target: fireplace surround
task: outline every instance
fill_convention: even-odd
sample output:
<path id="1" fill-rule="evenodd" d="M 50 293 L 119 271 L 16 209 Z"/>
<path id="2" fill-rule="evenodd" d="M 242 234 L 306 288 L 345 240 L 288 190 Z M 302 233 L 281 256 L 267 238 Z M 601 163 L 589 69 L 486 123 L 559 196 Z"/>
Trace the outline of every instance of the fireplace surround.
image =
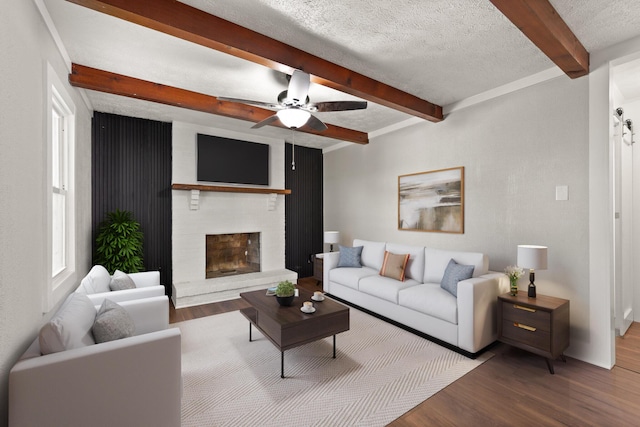
<path id="1" fill-rule="evenodd" d="M 273 286 L 284 280 L 297 281 L 297 272 L 285 269 L 285 198 L 290 191 L 284 189 L 284 141 L 265 138 L 254 138 L 254 142 L 270 143 L 270 181 L 272 188 L 253 188 L 222 184 L 197 182 L 195 166 L 197 161 L 196 140 L 198 133 L 245 140 L 247 136 L 186 123 L 174 122 L 172 145 L 172 271 L 173 275 L 172 298 L 175 307 L 179 308 L 239 298 L 239 293 Z M 217 268 L 218 277 L 207 278 L 207 235 L 224 235 L 233 233 L 248 234 L 259 233 L 258 237 L 250 237 L 252 244 L 259 242 L 259 248 L 239 250 L 229 258 L 237 257 L 239 261 L 249 261 L 246 266 L 234 265 Z M 255 272 L 243 272 L 245 267 L 255 268 Z"/>

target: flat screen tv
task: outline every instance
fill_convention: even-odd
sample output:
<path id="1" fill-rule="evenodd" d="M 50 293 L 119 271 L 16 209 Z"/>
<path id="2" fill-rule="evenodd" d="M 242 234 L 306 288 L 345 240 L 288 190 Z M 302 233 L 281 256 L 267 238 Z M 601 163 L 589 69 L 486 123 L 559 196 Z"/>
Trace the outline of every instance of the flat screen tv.
<path id="1" fill-rule="evenodd" d="M 208 135 L 197 134 L 197 181 L 259 185 L 269 185 L 269 145 Z"/>

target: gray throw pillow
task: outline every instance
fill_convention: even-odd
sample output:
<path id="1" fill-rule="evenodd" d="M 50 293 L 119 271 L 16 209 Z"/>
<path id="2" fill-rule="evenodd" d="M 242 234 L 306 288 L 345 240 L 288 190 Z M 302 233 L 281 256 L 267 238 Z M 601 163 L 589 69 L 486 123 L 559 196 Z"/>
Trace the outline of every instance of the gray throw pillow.
<path id="1" fill-rule="evenodd" d="M 458 281 L 469 279 L 473 276 L 474 269 L 474 265 L 466 265 L 458 264 L 451 258 L 446 268 L 441 283 L 441 287 L 453 295 L 457 297 Z"/>
<path id="2" fill-rule="evenodd" d="M 363 246 L 351 247 L 346 247 L 339 245 L 339 257 L 338 268 L 345 267 L 362 268 L 361 257 Z"/>
<path id="3" fill-rule="evenodd" d="M 129 275 L 119 270 L 116 270 L 111 278 L 110 286 L 110 290 L 113 291 L 132 289 L 137 288 L 134 282 Z"/>
<path id="4" fill-rule="evenodd" d="M 46 323 L 41 329 L 39 335 L 40 350 L 43 355 L 78 348 L 95 344 L 94 338 L 91 333 L 92 327 L 96 317 L 96 312 L 94 306 L 86 295 L 74 292 L 69 295 L 62 306 L 49 322 Z"/>
<path id="5" fill-rule="evenodd" d="M 111 300 L 105 299 L 100 308 L 97 314 L 92 330 L 96 344 L 128 337 L 133 335 L 135 331 L 135 326 L 132 319 L 125 309 Z"/>

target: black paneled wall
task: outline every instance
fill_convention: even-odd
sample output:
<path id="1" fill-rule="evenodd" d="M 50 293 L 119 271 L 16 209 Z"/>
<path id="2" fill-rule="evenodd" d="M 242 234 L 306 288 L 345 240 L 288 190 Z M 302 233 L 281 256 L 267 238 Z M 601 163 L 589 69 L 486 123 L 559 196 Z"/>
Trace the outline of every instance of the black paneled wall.
<path id="1" fill-rule="evenodd" d="M 135 219 L 140 222 L 144 238 L 144 265 L 147 270 L 160 270 L 161 283 L 165 285 L 167 295 L 171 294 L 171 155 L 172 124 L 96 112 L 92 122 L 92 226 L 94 246 L 99 225 L 105 218 L 106 213 L 119 209 L 131 211 Z"/>
<path id="2" fill-rule="evenodd" d="M 293 192 L 285 197 L 286 269 L 298 272 L 298 278 L 313 276 L 313 266 L 310 261 L 311 255 L 321 253 L 323 249 L 323 157 L 322 150 L 295 146 L 295 170 L 291 169 L 292 157 L 292 145 L 288 143 L 285 146 L 285 186 Z"/>

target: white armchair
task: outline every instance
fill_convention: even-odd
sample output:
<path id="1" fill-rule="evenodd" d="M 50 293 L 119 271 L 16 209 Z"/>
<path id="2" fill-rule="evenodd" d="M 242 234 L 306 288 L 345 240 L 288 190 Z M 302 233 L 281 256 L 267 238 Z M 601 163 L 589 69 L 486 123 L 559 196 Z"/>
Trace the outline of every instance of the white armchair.
<path id="1" fill-rule="evenodd" d="M 135 336 L 49 354 L 41 355 L 38 337 L 11 370 L 9 376 L 9 426 L 78 426 L 82 425 L 103 426 L 179 426 L 181 414 L 181 336 L 178 328 L 168 329 L 168 300 L 166 296 L 162 296 L 119 303 L 130 315 L 135 325 Z"/>
<path id="2" fill-rule="evenodd" d="M 100 305 L 107 298 L 117 303 L 156 296 L 161 296 L 165 295 L 165 288 L 160 283 L 160 275 L 159 271 L 150 271 L 128 274 L 135 284 L 135 288 L 122 290 L 111 291 L 110 287 L 111 277 L 108 272 L 103 266 L 95 265 L 83 279 L 75 292 L 86 294 L 95 305 Z"/>

